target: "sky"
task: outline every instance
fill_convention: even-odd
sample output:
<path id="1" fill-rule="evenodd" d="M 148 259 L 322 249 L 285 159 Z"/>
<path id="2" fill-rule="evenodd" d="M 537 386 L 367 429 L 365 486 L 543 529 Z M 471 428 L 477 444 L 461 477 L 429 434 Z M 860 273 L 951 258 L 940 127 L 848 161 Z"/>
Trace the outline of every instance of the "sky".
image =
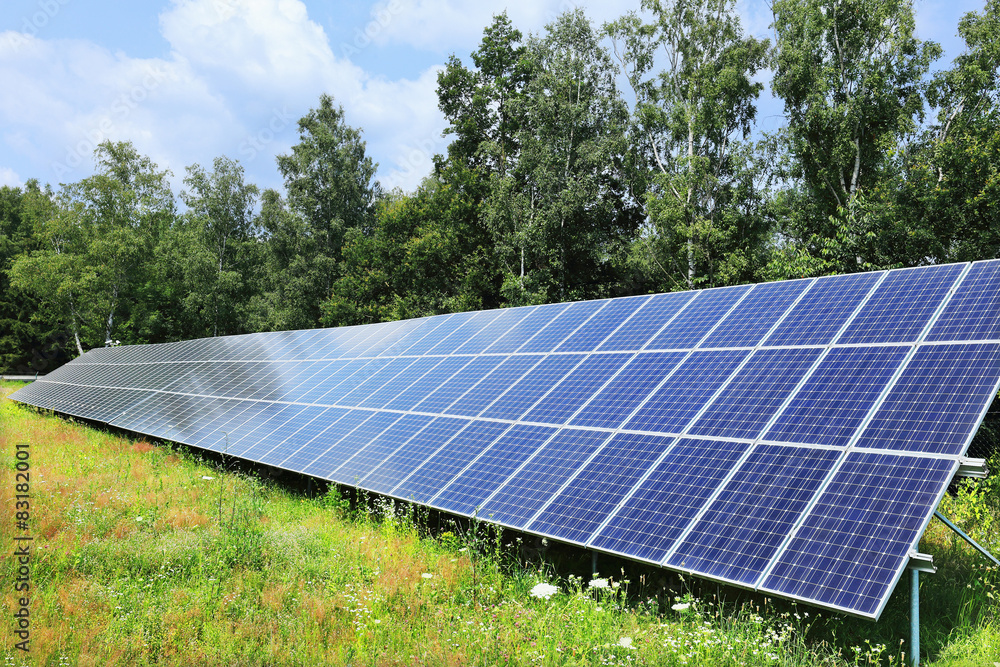
<path id="1" fill-rule="evenodd" d="M 93 174 L 93 148 L 103 140 L 130 141 L 162 169 L 170 169 L 175 193 L 181 189 L 186 166 L 198 163 L 210 171 L 213 158 L 224 155 L 241 162 L 251 183 L 282 190 L 282 181 L 274 159 L 299 141 L 296 123 L 328 92 L 344 109 L 347 124 L 361 129 L 383 187 L 412 191 L 430 171 L 432 155 L 446 152 L 445 119 L 437 108 L 436 77 L 451 53 L 468 61 L 493 15 L 505 11 L 521 32 L 538 34 L 559 14 L 580 5 L 597 25 L 639 8 L 639 0 L 584 3 L 571 0 L 513 0 L 507 3 L 478 0 L 383 0 L 351 3 L 315 0 L 148 0 L 124 3 L 110 0 L 4 0 L 0 20 L 0 185 L 20 186 L 31 177 L 54 186 L 74 182 Z M 918 38 L 940 42 L 946 54 L 934 67 L 942 70 L 962 49 L 956 26 L 963 13 L 983 10 L 983 0 L 915 0 Z M 769 0 L 742 0 L 736 5 L 746 31 L 760 37 L 770 37 Z M 772 130 L 781 125 L 781 105 L 765 92 L 758 115 L 761 127 Z"/>

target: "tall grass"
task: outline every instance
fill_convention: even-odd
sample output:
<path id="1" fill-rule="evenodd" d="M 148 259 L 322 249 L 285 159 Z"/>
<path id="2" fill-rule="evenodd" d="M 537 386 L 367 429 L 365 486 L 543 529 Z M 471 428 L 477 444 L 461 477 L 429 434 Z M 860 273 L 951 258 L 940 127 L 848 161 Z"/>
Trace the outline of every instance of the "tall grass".
<path id="1" fill-rule="evenodd" d="M 0 398 L 0 503 L 9 508 L 13 500 L 12 453 L 18 442 L 31 442 L 33 504 L 30 533 L 34 536 L 31 652 L 27 655 L 13 648 L 14 566 L 10 558 L 0 560 L 0 596 L 5 610 L 0 625 L 0 665 L 720 665 L 830 665 L 899 664 L 904 655 L 906 591 L 894 597 L 885 620 L 877 624 L 848 620 L 751 596 L 714 595 L 690 580 L 667 592 L 621 570 L 580 577 L 537 560 L 522 563 L 487 525 L 470 524 L 431 534 L 418 510 L 385 501 L 347 503 L 335 490 L 314 500 L 193 454 L 31 411 Z M 925 632 L 941 665 L 986 664 L 998 661 L 997 576 L 939 527 L 931 527 L 926 545 L 939 556 L 940 574 L 924 578 Z M 989 504 L 992 490 L 969 487 L 945 511 L 961 521 L 969 503 Z M 11 521 L 0 523 L 0 541 L 9 546 L 17 533 Z"/>

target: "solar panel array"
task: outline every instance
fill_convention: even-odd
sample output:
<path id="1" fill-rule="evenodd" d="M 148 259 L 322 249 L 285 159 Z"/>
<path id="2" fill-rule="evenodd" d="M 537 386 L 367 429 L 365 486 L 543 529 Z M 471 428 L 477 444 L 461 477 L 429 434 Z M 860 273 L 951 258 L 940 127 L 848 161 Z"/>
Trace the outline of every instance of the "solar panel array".
<path id="1" fill-rule="evenodd" d="M 368 490 L 577 545 L 859 615 L 877 619 L 1000 384 L 1000 260 L 573 303 L 454 314 L 374 325 L 193 340 L 167 344 L 96 349 L 12 395 L 17 401 Z"/>

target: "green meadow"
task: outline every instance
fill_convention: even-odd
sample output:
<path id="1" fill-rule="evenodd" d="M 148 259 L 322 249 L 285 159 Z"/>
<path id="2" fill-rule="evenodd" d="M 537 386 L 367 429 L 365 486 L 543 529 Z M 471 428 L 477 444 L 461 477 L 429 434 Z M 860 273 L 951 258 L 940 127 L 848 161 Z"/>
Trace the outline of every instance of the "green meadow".
<path id="1" fill-rule="evenodd" d="M 386 665 L 909 665 L 909 580 L 904 578 L 878 623 L 845 617 L 602 558 L 595 578 L 587 554 L 560 548 L 538 548 L 484 524 L 456 523 L 412 507 L 374 498 L 345 498 L 335 489 L 316 494 L 187 449 L 127 436 L 19 406 L 5 397 L 19 385 L 0 384 L 0 502 L 11 518 L 0 523 L 5 556 L 31 536 L 29 592 L 15 590 L 20 564 L 13 554 L 0 559 L 0 666 L 29 665 Z M 1000 661 L 1000 573 L 936 519 L 919 547 L 934 556 L 938 572 L 921 578 L 922 665 L 989 666 Z M 992 551 L 1000 554 L 1000 483 L 993 479 L 961 482 L 945 499 L 940 510 Z M 17 451 L 28 451 L 30 498 L 26 530 L 16 524 Z M 19 650 L 18 618 L 23 596 L 29 595 L 29 651 Z"/>

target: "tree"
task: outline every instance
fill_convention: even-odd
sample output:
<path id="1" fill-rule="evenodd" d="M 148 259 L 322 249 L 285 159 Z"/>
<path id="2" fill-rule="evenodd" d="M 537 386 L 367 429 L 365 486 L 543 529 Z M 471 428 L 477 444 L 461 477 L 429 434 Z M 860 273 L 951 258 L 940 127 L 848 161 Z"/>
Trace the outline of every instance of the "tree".
<path id="1" fill-rule="evenodd" d="M 184 182 L 191 191 L 182 191 L 181 197 L 189 209 L 185 222 L 190 240 L 186 263 L 189 291 L 185 299 L 186 305 L 205 326 L 206 332 L 214 336 L 248 332 L 244 309 L 254 293 L 258 236 L 253 211 L 259 191 L 255 185 L 244 183 L 244 169 L 236 162 L 224 157 L 215 158 L 213 173 L 209 174 L 198 165 L 190 166 Z"/>
<path id="2" fill-rule="evenodd" d="M 171 225 L 174 215 L 174 202 L 165 171 L 159 171 L 149 158 L 138 154 L 130 142 L 104 142 L 95 150 L 96 172 L 93 176 L 63 187 L 57 198 L 58 207 L 39 220 L 35 232 L 42 241 L 42 247 L 15 260 L 9 272 L 13 287 L 36 295 L 47 307 L 62 312 L 74 336 L 78 352 L 83 353 L 83 342 L 93 345 L 110 344 L 121 338 L 131 342 L 140 342 L 150 306 L 140 297 L 147 286 L 148 262 L 163 230 Z"/>
<path id="3" fill-rule="evenodd" d="M 262 230 L 264 239 L 261 251 L 259 271 L 260 291 L 252 298 L 248 307 L 251 329 L 257 331 L 275 331 L 313 328 L 319 325 L 320 303 L 329 298 L 329 293 L 322 290 L 321 282 L 326 279 L 320 272 L 331 265 L 320 256 L 317 239 L 303 216 L 289 209 L 287 203 L 276 190 L 266 189 L 261 195 L 261 208 L 254 225 Z"/>
<path id="4" fill-rule="evenodd" d="M 449 174 L 447 180 L 429 176 L 412 195 L 393 193 L 380 202 L 375 230 L 370 234 L 353 233 L 344 251 L 344 273 L 334 285 L 332 298 L 324 305 L 324 325 L 352 325 L 495 307 L 498 288 L 488 233 L 476 224 L 475 204 L 455 184 L 461 177 Z"/>
<path id="5" fill-rule="evenodd" d="M 331 287 L 338 274 L 338 268 L 347 231 L 352 229 L 369 230 L 373 227 L 375 205 L 381 194 L 381 188 L 374 178 L 377 165 L 365 154 L 366 146 L 360 131 L 345 124 L 343 108 L 334 106 L 332 97 L 325 94 L 320 97 L 319 108 L 311 110 L 298 123 L 300 139 L 289 154 L 277 156 L 278 168 L 284 179 L 290 208 L 302 218 L 315 244 L 311 255 L 306 259 L 312 279 L 302 286 L 309 290 L 303 299 L 310 303 L 310 318 L 315 326 L 319 320 L 319 305 L 329 297 Z"/>
<path id="6" fill-rule="evenodd" d="M 593 298 L 617 290 L 618 270 L 625 245 L 638 221 L 637 212 L 626 197 L 627 181 L 623 166 L 627 146 L 625 135 L 627 111 L 614 83 L 616 67 L 581 9 L 564 13 L 546 28 L 546 34 L 528 42 L 531 78 L 521 97 L 512 103 L 520 120 L 515 142 L 521 147 L 519 161 L 505 174 L 494 177 L 484 213 L 493 232 L 504 271 L 504 297 L 513 304 Z"/>
<path id="7" fill-rule="evenodd" d="M 516 162 L 519 152 L 517 134 L 521 119 L 515 109 L 516 101 L 523 96 L 525 87 L 531 76 L 531 65 L 527 57 L 527 49 L 522 42 L 522 33 L 514 28 L 505 12 L 494 17 L 491 25 L 486 28 L 479 47 L 470 54 L 476 70 L 469 70 L 453 53 L 438 78 L 439 107 L 449 123 L 443 134 L 455 136 L 448 148 L 449 159 L 477 172 L 485 179 L 494 173 L 502 178 Z"/>
<path id="8" fill-rule="evenodd" d="M 818 219 L 806 222 L 813 227 L 805 232 L 831 237 L 830 216 L 845 215 L 859 191 L 876 189 L 882 181 L 894 178 L 892 156 L 915 130 L 924 110 L 923 81 L 932 61 L 942 53 L 938 44 L 921 41 L 915 37 L 912 7 L 909 0 L 777 0 L 772 6 L 777 44 L 773 91 L 783 100 L 788 121 L 787 144 L 810 196 L 820 204 Z"/>
<path id="9" fill-rule="evenodd" d="M 743 34 L 731 0 L 644 0 L 642 7 L 653 14 L 653 22 L 645 25 L 634 12 L 605 27 L 615 44 L 615 53 L 624 67 L 636 100 L 633 112 L 633 142 L 643 149 L 641 165 L 649 172 L 642 180 L 649 184 L 644 200 L 648 224 L 633 250 L 633 260 L 650 278 L 654 287 L 690 288 L 751 280 L 756 262 L 752 257 L 769 228 L 750 204 L 759 199 L 755 183 L 754 155 L 750 145 L 739 143 L 747 138 L 753 126 L 761 84 L 752 77 L 767 64 L 768 43 Z"/>
<path id="10" fill-rule="evenodd" d="M 938 111 L 937 117 L 914 148 L 896 198 L 895 215 L 911 224 L 917 252 L 941 262 L 978 260 L 1000 256 L 1000 228 L 997 224 L 1000 207 L 1000 116 L 1000 0 L 987 0 L 982 13 L 970 12 L 961 19 L 958 29 L 966 44 L 966 51 L 955 60 L 953 67 L 936 75 L 927 95 Z"/>
<path id="11" fill-rule="evenodd" d="M 30 179 L 23 189 L 5 186 L 0 189 L 0 370 L 26 373 L 52 370 L 66 358 L 64 347 L 66 340 L 62 311 L 48 307 L 35 295 L 15 288 L 8 273 L 16 259 L 42 249 L 42 240 L 34 231 L 56 211 L 51 188 L 42 189 L 36 181 Z"/>

